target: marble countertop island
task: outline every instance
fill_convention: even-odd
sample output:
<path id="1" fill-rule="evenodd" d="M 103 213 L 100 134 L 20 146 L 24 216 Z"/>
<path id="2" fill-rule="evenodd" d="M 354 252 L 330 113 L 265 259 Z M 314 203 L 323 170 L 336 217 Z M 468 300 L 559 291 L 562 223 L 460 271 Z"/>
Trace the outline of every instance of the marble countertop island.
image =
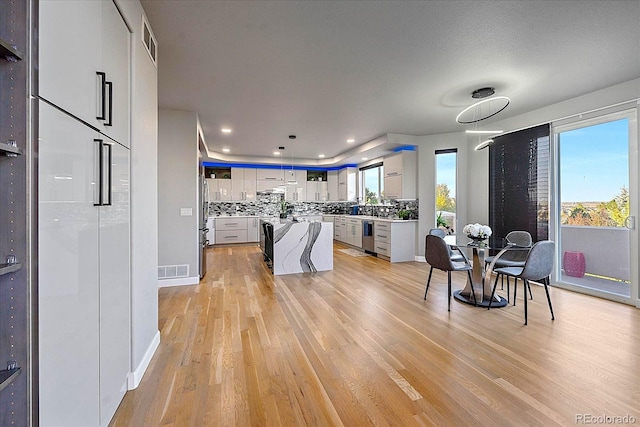
<path id="1" fill-rule="evenodd" d="M 267 226 L 262 228 L 265 235 L 263 251 L 271 260 L 274 275 L 298 273 L 304 273 L 333 270 L 333 223 L 329 222 L 312 221 L 306 222 L 282 221 L 275 219 L 263 219 L 261 223 Z"/>

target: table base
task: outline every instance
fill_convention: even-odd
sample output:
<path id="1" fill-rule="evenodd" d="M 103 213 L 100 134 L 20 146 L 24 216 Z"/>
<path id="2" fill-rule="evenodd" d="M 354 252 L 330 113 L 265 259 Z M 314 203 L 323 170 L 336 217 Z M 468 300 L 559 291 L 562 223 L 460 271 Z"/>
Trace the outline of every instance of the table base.
<path id="1" fill-rule="evenodd" d="M 478 306 L 479 307 L 489 307 L 489 298 L 480 301 L 476 304 L 472 295 L 469 296 L 461 294 L 462 290 L 458 290 L 453 292 L 453 297 L 457 300 L 464 303 Z M 508 303 L 507 299 L 498 295 L 494 295 L 494 299 L 491 304 L 491 308 L 498 308 L 505 307 Z"/>

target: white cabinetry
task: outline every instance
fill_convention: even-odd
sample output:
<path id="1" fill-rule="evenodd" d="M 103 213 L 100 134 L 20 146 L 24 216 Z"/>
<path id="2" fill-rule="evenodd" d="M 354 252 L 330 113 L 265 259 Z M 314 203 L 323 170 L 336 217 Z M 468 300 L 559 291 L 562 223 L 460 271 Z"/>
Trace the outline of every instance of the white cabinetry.
<path id="1" fill-rule="evenodd" d="M 284 184 L 284 175 L 282 169 L 276 169 L 258 168 L 257 171 L 257 180 L 256 184 L 257 188 L 257 192 L 268 191 L 272 191 Z"/>
<path id="2" fill-rule="evenodd" d="M 209 201 L 228 201 L 232 200 L 232 179 L 216 179 L 206 178 L 209 195 Z"/>
<path id="3" fill-rule="evenodd" d="M 351 167 L 349 168 L 344 168 L 339 170 L 338 175 L 338 200 L 343 201 L 356 201 L 357 197 L 357 169 Z"/>
<path id="4" fill-rule="evenodd" d="M 256 217 L 217 217 L 215 220 L 215 244 L 221 244 L 259 242 L 259 228 L 260 220 Z"/>
<path id="5" fill-rule="evenodd" d="M 383 163 L 384 173 L 384 199 L 415 199 L 417 195 L 417 177 L 416 152 L 407 150 L 385 158 Z"/>
<path id="6" fill-rule="evenodd" d="M 257 169 L 253 168 L 231 168 L 231 200 L 246 201 L 252 201 L 256 199 L 256 189 Z"/>
<path id="7" fill-rule="evenodd" d="M 44 102 L 39 102 L 39 170 L 38 267 L 39 285 L 38 300 L 39 346 L 38 350 L 39 372 L 39 420 L 42 425 L 81 425 L 86 426 L 107 425 L 125 393 L 130 366 L 129 203 L 129 150 Z"/>
<path id="8" fill-rule="evenodd" d="M 113 1 L 40 1 L 39 6 L 39 89 L 39 96 L 79 118 L 125 146 L 129 147 L 129 33 Z"/>
<path id="9" fill-rule="evenodd" d="M 416 228 L 418 224 L 414 221 L 398 221 L 394 222 L 388 221 L 375 221 L 374 226 L 374 249 L 378 256 L 383 256 L 387 258 L 392 262 L 396 262 L 415 261 Z"/>
<path id="10" fill-rule="evenodd" d="M 346 218 L 346 227 L 345 234 L 346 234 L 344 242 L 356 247 L 361 248 L 362 246 L 362 220 L 357 218 Z"/>
<path id="11" fill-rule="evenodd" d="M 338 180 L 338 171 L 327 171 L 327 200 L 332 201 L 339 201 Z"/>
<path id="12" fill-rule="evenodd" d="M 306 181 L 306 201 L 326 201 L 328 196 L 328 183 L 325 181 Z"/>
<path id="13" fill-rule="evenodd" d="M 285 178 L 285 182 L 286 188 L 285 197 L 287 201 L 306 201 L 306 170 L 289 170 L 284 172 Z"/>
<path id="14" fill-rule="evenodd" d="M 343 216 L 336 216 L 334 219 L 334 239 L 342 242 L 346 242 L 346 218 Z"/>

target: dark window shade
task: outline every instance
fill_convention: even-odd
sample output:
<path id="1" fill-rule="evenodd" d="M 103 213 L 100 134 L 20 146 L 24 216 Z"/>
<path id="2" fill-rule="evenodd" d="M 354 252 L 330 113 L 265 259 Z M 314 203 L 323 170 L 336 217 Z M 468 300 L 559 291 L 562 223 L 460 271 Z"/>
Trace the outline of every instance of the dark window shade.
<path id="1" fill-rule="evenodd" d="M 550 126 L 546 124 L 494 138 L 494 142 L 489 146 L 489 224 L 496 239 L 504 238 L 509 231 L 524 230 L 532 234 L 533 242 L 548 239 L 549 159 Z"/>

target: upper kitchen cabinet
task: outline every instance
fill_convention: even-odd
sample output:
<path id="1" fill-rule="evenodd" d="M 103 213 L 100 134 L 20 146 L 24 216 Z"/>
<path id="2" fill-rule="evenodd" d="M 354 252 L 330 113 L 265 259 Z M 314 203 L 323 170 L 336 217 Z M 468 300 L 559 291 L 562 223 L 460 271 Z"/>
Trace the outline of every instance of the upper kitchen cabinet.
<path id="1" fill-rule="evenodd" d="M 339 200 L 338 193 L 338 171 L 327 171 L 327 200 L 331 201 L 335 201 Z"/>
<path id="2" fill-rule="evenodd" d="M 284 175 L 282 169 L 261 168 L 256 170 L 258 171 L 256 176 L 257 180 L 273 181 L 281 184 L 284 180 Z"/>
<path id="3" fill-rule="evenodd" d="M 357 177 L 357 169 L 352 167 L 348 167 L 339 170 L 338 175 L 338 200 L 343 201 L 356 201 L 357 195 L 356 191 L 357 183 L 356 179 Z"/>
<path id="4" fill-rule="evenodd" d="M 257 169 L 253 168 L 231 168 L 231 181 L 232 191 L 231 196 L 232 200 L 241 201 L 254 201 L 256 198 L 256 189 Z"/>
<path id="5" fill-rule="evenodd" d="M 129 31 L 114 3 L 110 1 L 42 0 L 39 4 L 39 97 L 63 109 L 123 145 L 129 147 Z"/>
<path id="6" fill-rule="evenodd" d="M 384 172 L 384 199 L 415 199 L 417 195 L 417 168 L 416 161 L 417 157 L 415 151 L 406 150 L 385 158 L 383 162 Z"/>
<path id="7" fill-rule="evenodd" d="M 306 201 L 306 180 L 307 176 L 305 170 L 288 170 L 284 172 L 285 176 L 285 200 L 290 201 Z"/>
<path id="8" fill-rule="evenodd" d="M 207 186 L 209 192 L 208 197 L 210 202 L 217 201 L 232 201 L 232 179 L 218 179 L 206 178 Z"/>

